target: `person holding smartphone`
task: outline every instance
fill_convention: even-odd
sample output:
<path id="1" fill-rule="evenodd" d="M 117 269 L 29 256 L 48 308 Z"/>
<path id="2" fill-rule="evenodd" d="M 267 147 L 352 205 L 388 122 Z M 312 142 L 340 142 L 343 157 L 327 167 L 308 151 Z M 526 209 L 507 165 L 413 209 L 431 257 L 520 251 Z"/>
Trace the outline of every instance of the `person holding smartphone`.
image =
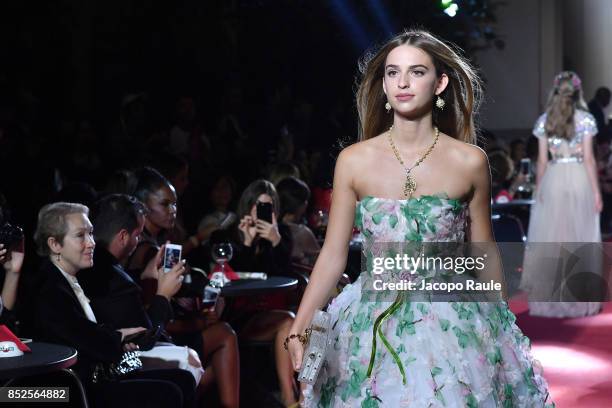
<path id="1" fill-rule="evenodd" d="M 227 323 L 218 321 L 218 310 L 202 311 L 195 309 L 187 311 L 174 296 L 173 301 L 175 311 L 186 312 L 179 318 L 175 312 L 175 319 L 166 325 L 167 331 L 171 334 L 175 344 L 188 346 L 198 352 L 206 370 L 200 383 L 207 389 L 212 383 L 216 383 L 222 405 L 226 407 L 239 407 L 239 368 L 238 347 L 235 333 Z M 143 301 L 148 306 L 153 299 L 158 282 L 157 275 L 153 276 L 147 271 L 146 264 L 157 255 L 160 246 L 166 242 L 167 235 L 175 225 L 177 213 L 177 196 L 173 185 L 166 178 L 153 168 L 146 167 L 135 171 L 137 182 L 133 195 L 146 205 L 148 211 L 145 217 L 143 230 L 136 248 L 127 262 L 129 271 L 143 289 Z M 187 300 L 196 300 L 192 298 L 180 298 Z"/>
<path id="2" fill-rule="evenodd" d="M 281 275 L 286 272 L 290 265 L 291 239 L 286 226 L 279 224 L 277 219 L 280 209 L 278 195 L 273 184 L 266 180 L 261 179 L 253 182 L 245 189 L 239 201 L 237 212 L 239 220 L 237 227 L 229 228 L 227 232 L 217 231 L 211 235 L 211 242 L 218 242 L 224 240 L 232 241 L 235 245 L 235 251 L 231 264 L 234 270 L 265 272 L 269 275 Z"/>
<path id="3" fill-rule="evenodd" d="M 85 294 L 77 276 L 79 272 L 94 267 L 95 243 L 92 224 L 89 219 L 89 208 L 81 204 L 60 202 L 45 205 L 40 211 L 34 238 L 38 254 L 43 257 L 40 271 L 45 277 L 44 283 L 33 300 L 36 305 L 37 326 L 41 340 L 73 347 L 78 351 L 78 359 L 73 368 L 83 382 L 89 398 L 95 406 L 132 407 L 147 407 L 151 406 L 185 408 L 195 406 L 195 385 L 192 375 L 185 370 L 175 369 L 134 370 L 114 380 L 97 378 L 94 374 L 101 365 L 106 367 L 119 361 L 125 351 L 132 351 L 138 348 L 131 336 L 146 330 L 144 326 L 111 325 L 103 323 L 93 310 L 90 300 Z"/>
<path id="4" fill-rule="evenodd" d="M 270 275 L 284 275 L 290 268 L 291 240 L 287 226 L 277 223 L 279 211 L 279 199 L 276 189 L 270 181 L 260 179 L 254 181 L 246 187 L 240 198 L 237 211 L 239 221 L 232 229 L 215 231 L 211 236 L 210 245 L 220 242 L 232 242 L 234 254 L 230 263 L 233 269 L 237 271 L 264 272 Z M 276 366 L 282 401 L 285 407 L 297 403 L 297 389 L 289 356 L 283 349 L 282 342 L 287 335 L 294 318 L 293 313 L 287 310 L 287 303 L 284 293 L 277 296 L 273 294 L 255 298 L 252 296 L 235 299 L 229 318 L 229 322 L 241 338 L 257 341 L 274 341 Z"/>
<path id="5" fill-rule="evenodd" d="M 15 311 L 15 307 L 17 303 L 17 294 L 24 258 L 24 235 L 22 229 L 9 224 L 8 207 L 5 199 L 0 191 L 0 297 L 0 324 L 8 325 L 11 329 L 15 329 L 17 318 Z"/>

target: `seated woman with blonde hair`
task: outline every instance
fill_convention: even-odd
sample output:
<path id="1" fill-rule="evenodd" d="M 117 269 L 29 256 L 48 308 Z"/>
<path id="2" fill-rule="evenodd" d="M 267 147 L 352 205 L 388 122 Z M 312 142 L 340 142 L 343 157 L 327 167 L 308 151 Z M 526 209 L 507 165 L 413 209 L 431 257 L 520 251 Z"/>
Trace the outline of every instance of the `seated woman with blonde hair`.
<path id="1" fill-rule="evenodd" d="M 46 257 L 41 268 L 46 280 L 38 295 L 38 321 L 43 339 L 72 347 L 78 351 L 78 360 L 74 368 L 86 387 L 87 392 L 95 406 L 134 407 L 156 406 L 163 407 L 192 407 L 195 401 L 195 384 L 191 373 L 181 369 L 138 370 L 127 373 L 116 380 L 109 380 L 95 376 L 96 368 L 119 362 L 124 352 L 137 350 L 137 345 L 125 342 L 126 336 L 143 331 L 143 327 L 115 328 L 99 323 L 76 277 L 79 270 L 92 267 L 95 244 L 92 225 L 88 218 L 89 210 L 85 205 L 63 202 L 57 202 L 43 207 L 39 212 L 35 239 L 39 255 Z"/>

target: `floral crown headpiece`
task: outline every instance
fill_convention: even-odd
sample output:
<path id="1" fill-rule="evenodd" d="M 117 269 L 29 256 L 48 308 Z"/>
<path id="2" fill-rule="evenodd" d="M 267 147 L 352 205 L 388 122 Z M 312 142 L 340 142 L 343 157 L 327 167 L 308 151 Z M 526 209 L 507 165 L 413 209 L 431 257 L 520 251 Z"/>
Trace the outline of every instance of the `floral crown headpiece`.
<path id="1" fill-rule="evenodd" d="M 581 81 L 578 75 L 571 71 L 563 71 L 556 76 L 554 80 L 554 86 L 557 91 L 562 81 L 569 80 L 569 82 L 572 86 L 574 92 L 581 89 Z"/>

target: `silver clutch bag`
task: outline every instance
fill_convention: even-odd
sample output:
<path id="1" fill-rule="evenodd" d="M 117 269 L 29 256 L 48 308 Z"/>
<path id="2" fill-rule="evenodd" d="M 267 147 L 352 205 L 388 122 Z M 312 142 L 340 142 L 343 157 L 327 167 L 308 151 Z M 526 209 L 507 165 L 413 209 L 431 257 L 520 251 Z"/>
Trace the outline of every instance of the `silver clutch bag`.
<path id="1" fill-rule="evenodd" d="M 97 383 L 103 381 L 111 381 L 120 379 L 123 376 L 131 372 L 142 369 L 142 362 L 140 358 L 140 352 L 137 350 L 133 351 L 124 352 L 119 362 L 109 364 L 103 363 L 98 363 L 94 368 L 92 375 L 92 382 Z"/>
<path id="2" fill-rule="evenodd" d="M 329 338 L 329 334 L 331 326 L 331 314 L 320 310 L 316 310 L 311 325 L 307 331 L 308 341 L 302 363 L 302 367 L 298 377 L 298 381 L 310 384 L 314 384 L 325 359 Z"/>

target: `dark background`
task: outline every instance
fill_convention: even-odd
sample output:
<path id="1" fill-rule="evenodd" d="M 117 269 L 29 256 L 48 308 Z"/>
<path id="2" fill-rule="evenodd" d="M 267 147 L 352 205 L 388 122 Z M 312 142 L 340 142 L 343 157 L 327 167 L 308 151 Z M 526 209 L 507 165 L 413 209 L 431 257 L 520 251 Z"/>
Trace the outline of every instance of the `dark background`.
<path id="1" fill-rule="evenodd" d="M 166 149 L 168 128 L 175 122 L 175 103 L 180 96 L 194 97 L 199 123 L 212 141 L 211 161 L 191 178 L 196 193 L 206 190 L 207 177 L 221 167 L 229 168 L 241 187 L 263 173 L 266 163 L 273 162 L 283 127 L 293 135 L 297 156 L 321 152 L 331 163 L 320 167 L 329 181 L 339 143 L 353 141 L 357 131 L 353 94 L 358 60 L 364 51 L 405 27 L 422 27 L 460 45 L 469 57 L 472 50 L 504 44 L 494 33 L 495 13 L 501 2 L 482 0 L 456 1 L 460 10 L 454 19 L 443 13 L 443 0 L 316 0 L 202 1 L 152 2 L 132 0 L 77 0 L 41 1 L 4 2 L 0 8 L 0 190 L 8 199 L 16 222 L 32 229 L 36 212 L 61 186 L 73 182 L 85 182 L 100 190 L 109 172 L 142 162 L 142 155 Z M 238 144 L 224 143 L 237 136 L 220 130 L 220 121 L 229 115 L 238 119 L 245 140 Z M 139 103 L 126 105 L 136 97 Z"/>

